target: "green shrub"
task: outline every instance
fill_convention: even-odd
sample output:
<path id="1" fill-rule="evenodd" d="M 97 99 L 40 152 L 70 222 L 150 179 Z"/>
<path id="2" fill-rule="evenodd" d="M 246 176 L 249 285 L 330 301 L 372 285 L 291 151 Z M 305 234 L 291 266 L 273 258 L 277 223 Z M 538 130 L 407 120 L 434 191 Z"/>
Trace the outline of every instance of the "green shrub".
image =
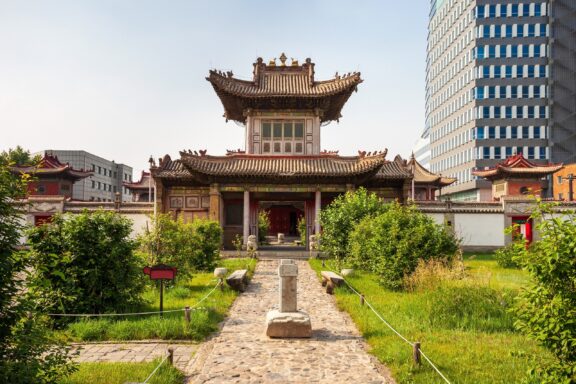
<path id="1" fill-rule="evenodd" d="M 417 210 L 415 206 L 405 206 L 395 202 L 388 205 L 384 212 L 374 217 L 370 216 L 365 218 L 357 224 L 350 234 L 350 262 L 356 267 L 374 272 L 379 276 L 382 284 L 391 289 L 398 289 L 402 287 L 404 277 L 413 273 L 417 266 L 419 260 L 442 259 L 450 262 L 458 249 L 458 243 L 451 232 L 433 222 L 431 218 Z"/>
<path id="2" fill-rule="evenodd" d="M 455 286 L 445 284 L 427 293 L 426 301 L 429 308 L 429 318 L 431 326 L 439 328 L 491 332 L 513 331 L 513 317 L 508 311 L 513 299 L 513 294 L 495 290 L 491 288 L 471 285 Z"/>
<path id="3" fill-rule="evenodd" d="M 529 251 L 521 251 L 517 256 L 521 264 L 533 278 L 532 284 L 522 291 L 513 310 L 517 318 L 515 326 L 529 337 L 539 342 L 554 354 L 556 361 L 552 364 L 537 366 L 531 371 L 534 381 L 545 383 L 576 383 L 576 217 L 574 212 L 565 213 L 561 216 L 553 217 L 551 205 L 539 205 L 531 217 L 538 223 L 541 240 L 533 243 Z"/>
<path id="4" fill-rule="evenodd" d="M 522 254 L 526 247 L 526 243 L 524 239 L 517 239 L 511 243 L 499 249 L 495 253 L 495 258 L 499 266 L 503 268 L 520 268 L 520 265 L 518 261 L 518 255 Z"/>
<path id="5" fill-rule="evenodd" d="M 303 216 L 298 219 L 297 226 L 298 232 L 303 246 L 306 246 L 307 242 L 307 234 L 306 221 L 304 216 Z"/>
<path id="6" fill-rule="evenodd" d="M 99 211 L 92 213 L 85 212 L 81 214 L 61 216 L 55 216 L 52 223 L 34 228 L 29 233 L 30 255 L 34 268 L 34 278 L 29 287 L 34 294 L 44 299 L 44 309 L 53 312 L 78 313 L 100 313 L 122 311 L 126 310 L 141 302 L 140 296 L 144 287 L 144 278 L 141 260 L 134 256 L 136 242 L 130 239 L 132 225 L 131 221 L 114 212 Z"/>
<path id="7" fill-rule="evenodd" d="M 269 212 L 264 210 L 260 210 L 258 214 L 258 239 L 259 243 L 265 243 L 267 234 L 268 235 L 270 224 Z"/>
<path id="8" fill-rule="evenodd" d="M 222 229 L 217 222 L 204 219 L 195 219 L 191 222 L 185 223 L 182 218 L 174 221 L 170 214 L 159 214 L 153 221 L 153 229 L 139 237 L 141 251 L 147 254 L 147 261 L 150 265 L 162 263 L 178 268 L 178 278 L 187 278 L 195 271 L 205 271 L 213 269 L 218 258 L 222 235 Z"/>
<path id="9" fill-rule="evenodd" d="M 340 263 L 344 261 L 349 253 L 349 236 L 358 222 L 368 216 L 374 216 L 386 210 L 385 206 L 380 198 L 374 193 L 369 193 L 365 188 L 361 188 L 356 191 L 340 195 L 327 207 L 321 211 L 321 223 L 323 231 L 320 237 L 320 243 L 321 249 L 333 257 Z"/>

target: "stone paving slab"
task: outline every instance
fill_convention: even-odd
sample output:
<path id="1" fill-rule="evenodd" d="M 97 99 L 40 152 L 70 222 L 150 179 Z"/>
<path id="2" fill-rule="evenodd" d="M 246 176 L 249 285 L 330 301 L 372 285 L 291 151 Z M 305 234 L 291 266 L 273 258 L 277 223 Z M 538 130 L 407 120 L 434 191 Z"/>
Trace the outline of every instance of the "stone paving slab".
<path id="1" fill-rule="evenodd" d="M 183 371 L 189 363 L 198 348 L 198 344 L 175 344 L 156 342 L 150 342 L 148 343 L 120 343 L 116 344 L 106 343 L 100 344 L 96 343 L 82 344 L 75 344 L 72 348 L 71 354 L 78 352 L 74 359 L 78 362 L 147 362 L 166 355 L 168 348 L 172 348 L 174 352 L 174 366 Z"/>
<path id="2" fill-rule="evenodd" d="M 279 307 L 277 261 L 260 261 L 248 289 L 237 298 L 220 332 L 200 348 L 185 370 L 188 376 L 187 383 L 347 383 L 394 383 L 386 368 L 366 352 L 366 345 L 348 314 L 338 310 L 333 297 L 325 293 L 316 275 L 306 261 L 298 261 L 298 309 L 308 313 L 311 318 L 313 334 L 311 339 L 271 339 L 265 336 L 265 318 L 268 311 Z"/>

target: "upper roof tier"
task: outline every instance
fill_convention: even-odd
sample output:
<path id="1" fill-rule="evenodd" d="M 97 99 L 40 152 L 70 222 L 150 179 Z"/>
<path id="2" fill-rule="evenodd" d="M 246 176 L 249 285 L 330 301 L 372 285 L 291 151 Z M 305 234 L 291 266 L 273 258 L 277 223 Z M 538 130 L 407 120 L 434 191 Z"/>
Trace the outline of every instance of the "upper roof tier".
<path id="1" fill-rule="evenodd" d="M 314 65 L 309 58 L 300 66 L 296 60 L 292 60 L 291 65 L 286 65 L 286 56 L 282 53 L 279 66 L 274 59 L 267 64 L 259 57 L 254 64 L 253 77 L 252 81 L 233 78 L 233 72 L 210 71 L 207 80 L 212 84 L 224 107 L 224 118 L 245 123 L 248 110 L 316 110 L 322 122 L 336 120 L 341 117 L 341 110 L 352 93 L 362 81 L 359 71 L 340 76 L 337 73 L 333 79 L 322 81 L 316 81 L 314 77 Z"/>
<path id="2" fill-rule="evenodd" d="M 494 167 L 483 170 L 479 170 L 473 171 L 473 174 L 490 180 L 499 179 L 506 177 L 542 177 L 553 173 L 563 168 L 563 164 L 555 164 L 539 165 L 529 161 L 523 157 L 521 153 L 508 158 Z"/>
<path id="3" fill-rule="evenodd" d="M 13 173 L 24 174 L 30 174 L 39 179 L 55 177 L 60 177 L 74 181 L 77 181 L 93 175 L 93 171 L 87 171 L 83 169 L 75 169 L 67 163 L 65 164 L 60 162 L 57 157 L 49 153 L 45 153 L 44 156 L 37 165 L 24 165 L 9 167 Z"/>

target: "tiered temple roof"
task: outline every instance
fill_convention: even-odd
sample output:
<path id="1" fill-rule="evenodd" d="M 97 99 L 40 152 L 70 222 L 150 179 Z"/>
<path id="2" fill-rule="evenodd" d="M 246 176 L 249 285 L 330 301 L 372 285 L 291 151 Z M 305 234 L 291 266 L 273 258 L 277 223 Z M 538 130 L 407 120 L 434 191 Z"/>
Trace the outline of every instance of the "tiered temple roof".
<path id="1" fill-rule="evenodd" d="M 132 192 L 137 191 L 148 191 L 150 185 L 153 185 L 153 181 L 151 178 L 150 172 L 148 172 L 142 171 L 142 173 L 139 181 L 135 182 L 125 182 L 124 181 L 123 186 L 127 188 Z"/>
<path id="2" fill-rule="evenodd" d="M 10 167 L 13 173 L 24 174 L 29 174 L 37 178 L 58 177 L 74 181 L 74 182 L 93 175 L 93 171 L 86 171 L 83 169 L 75 169 L 67 163 L 65 164 L 61 163 L 56 156 L 54 156 L 46 152 L 44 156 L 37 165 L 23 165 Z"/>
<path id="3" fill-rule="evenodd" d="M 415 159 L 413 154 L 410 159 L 407 163 L 407 167 L 414 173 L 414 181 L 416 184 L 420 184 L 435 185 L 439 187 L 444 187 L 450 185 L 458 180 L 455 178 L 443 177 L 443 176 L 431 172 L 425 168 Z"/>
<path id="4" fill-rule="evenodd" d="M 336 74 L 333 79 L 322 81 L 316 81 L 314 77 L 314 65 L 309 58 L 300 66 L 296 60 L 292 60 L 291 65 L 286 65 L 286 58 L 283 53 L 280 59 L 280 65 L 276 65 L 276 60 L 271 60 L 268 65 L 259 57 L 254 64 L 253 79 L 249 81 L 234 78 L 232 72 L 210 71 L 207 80 L 212 84 L 224 107 L 226 119 L 242 122 L 246 122 L 246 112 L 252 109 L 257 110 L 283 109 L 288 110 L 317 110 L 322 122 L 336 120 L 341 117 L 341 110 L 351 94 L 362 81 L 359 72 L 350 73 L 343 76 Z"/>
<path id="5" fill-rule="evenodd" d="M 473 174 L 490 180 L 508 178 L 519 178 L 534 177 L 538 178 L 546 176 L 555 172 L 563 168 L 563 164 L 553 164 L 539 165 L 524 158 L 523 154 L 518 154 L 508 158 L 494 167 L 483 170 L 479 170 L 473 171 Z"/>

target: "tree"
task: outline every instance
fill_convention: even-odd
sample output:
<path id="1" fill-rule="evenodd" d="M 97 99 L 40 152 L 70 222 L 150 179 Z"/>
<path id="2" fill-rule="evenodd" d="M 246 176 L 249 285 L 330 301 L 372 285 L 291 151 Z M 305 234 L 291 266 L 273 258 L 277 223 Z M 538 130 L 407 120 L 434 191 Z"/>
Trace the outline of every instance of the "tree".
<path id="1" fill-rule="evenodd" d="M 320 237 L 320 241 L 321 249 L 325 251 L 339 262 L 342 262 L 349 254 L 349 234 L 354 229 L 355 225 L 367 216 L 374 216 L 384 211 L 386 208 L 382 200 L 378 198 L 376 194 L 370 193 L 363 187 L 354 192 L 348 192 L 344 195 L 340 195 L 327 207 L 321 211 L 321 223 L 323 232 Z"/>
<path id="2" fill-rule="evenodd" d="M 40 298 L 44 299 L 46 307 L 55 312 L 78 313 L 104 313 L 128 310 L 140 303 L 145 281 L 142 271 L 143 263 L 134 253 L 138 243 L 130 238 L 132 222 L 117 213 L 108 211 L 99 211 L 55 216 L 51 224 L 34 228 L 29 234 L 30 252 L 35 272 L 31 290 Z"/>
<path id="3" fill-rule="evenodd" d="M 6 163 L 2 161 L 0 165 L 0 357 L 0 383 L 53 383 L 59 378 L 75 370 L 67 353 L 67 348 L 62 344 L 52 339 L 47 329 L 48 319 L 42 312 L 41 304 L 34 295 L 30 295 L 27 291 L 28 276 L 27 271 L 30 266 L 26 257 L 17 248 L 23 228 L 22 212 L 15 200 L 26 191 L 27 176 L 17 177 L 10 172 Z"/>
<path id="4" fill-rule="evenodd" d="M 540 343 L 552 352 L 556 359 L 554 363 L 535 366 L 531 371 L 533 378 L 540 383 L 576 383 L 576 221 L 574 212 L 569 212 L 562 215 L 552 215 L 552 206 L 541 204 L 532 215 L 535 222 L 540 222 L 536 226 L 542 238 L 533 243 L 529 250 L 519 248 L 515 259 L 528 271 L 532 278 L 532 283 L 521 292 L 513 310 L 517 317 L 516 328 Z"/>
<path id="5" fill-rule="evenodd" d="M 0 154 L 0 163 L 7 165 L 30 165 L 37 164 L 40 160 L 39 156 L 32 157 L 30 151 L 24 149 L 20 146 L 18 146 L 14 149 L 8 149 L 8 151 L 3 151 Z"/>

